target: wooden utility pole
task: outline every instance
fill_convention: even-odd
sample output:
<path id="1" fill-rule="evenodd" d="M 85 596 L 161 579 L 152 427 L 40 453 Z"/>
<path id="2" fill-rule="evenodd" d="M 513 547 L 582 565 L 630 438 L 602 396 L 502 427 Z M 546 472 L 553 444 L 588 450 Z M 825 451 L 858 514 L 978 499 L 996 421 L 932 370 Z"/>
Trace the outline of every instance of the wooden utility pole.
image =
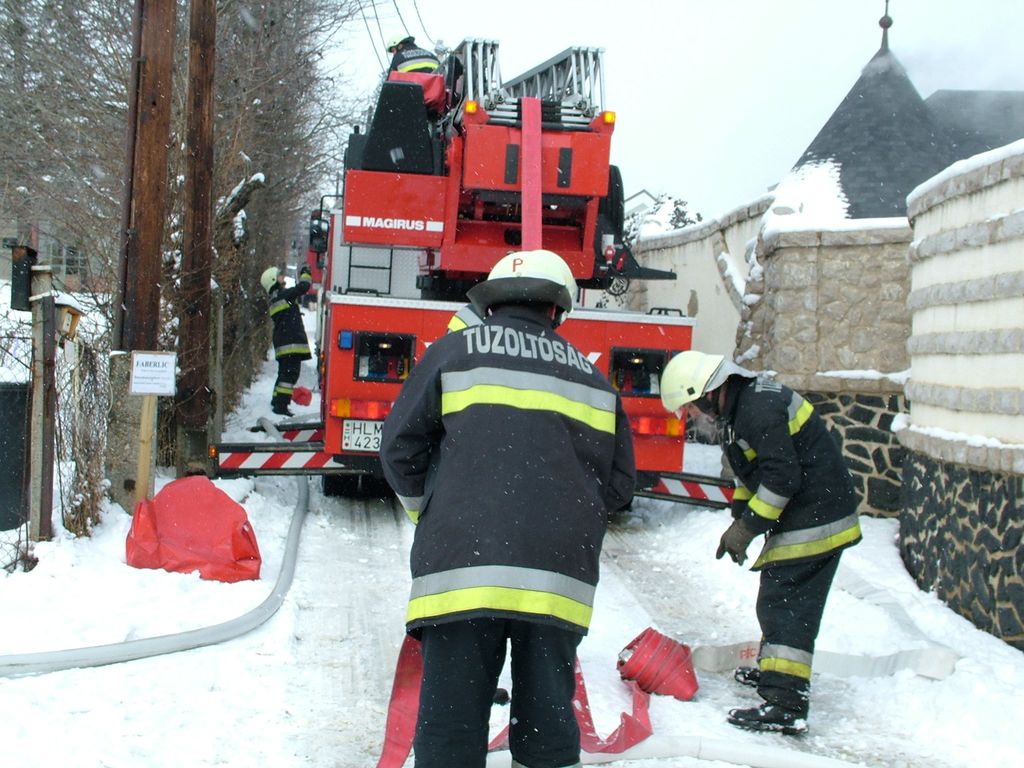
<path id="1" fill-rule="evenodd" d="M 169 146 L 173 56 L 176 24 L 176 0 L 134 0 L 132 73 L 128 91 L 125 185 L 122 213 L 117 293 L 113 323 L 112 349 L 121 352 L 157 350 L 160 323 L 161 263 Z M 107 427 L 107 475 L 111 482 L 111 498 L 129 511 L 133 509 L 137 474 L 136 438 L 140 433 L 141 403 L 128 395 L 131 356 L 126 354 L 111 355 L 111 392 L 114 404 Z"/>
<path id="2" fill-rule="evenodd" d="M 32 267 L 31 291 L 32 321 L 32 412 L 29 446 L 30 481 L 29 486 L 29 537 L 33 542 L 52 539 L 53 480 L 54 460 L 54 428 L 56 412 L 55 357 L 56 347 L 55 307 L 52 286 L 52 276 L 49 265 Z"/>
<path id="3" fill-rule="evenodd" d="M 120 300 L 115 307 L 115 329 L 114 348 L 122 350 L 152 350 L 157 348 L 159 322 L 161 263 L 170 119 L 170 104 L 176 11 L 176 0 L 136 0 L 133 75 L 129 96 L 128 154 L 123 212 L 119 296 Z"/>
<path id="4" fill-rule="evenodd" d="M 178 386 L 179 450 L 179 469 L 205 461 L 210 411 L 209 361 L 210 357 L 212 231 L 213 107 L 217 11 L 215 0 L 192 0 L 190 14 L 189 68 L 187 107 L 186 171 L 183 250 L 181 273 L 180 360 L 181 374 Z"/>

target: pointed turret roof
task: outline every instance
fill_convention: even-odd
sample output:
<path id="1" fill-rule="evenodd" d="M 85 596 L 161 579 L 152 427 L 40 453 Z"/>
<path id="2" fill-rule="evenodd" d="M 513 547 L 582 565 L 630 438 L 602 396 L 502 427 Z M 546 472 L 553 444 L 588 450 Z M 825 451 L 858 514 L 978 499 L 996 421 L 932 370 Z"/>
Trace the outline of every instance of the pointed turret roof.
<path id="1" fill-rule="evenodd" d="M 934 117 L 909 79 L 904 68 L 889 49 L 888 31 L 893 22 L 887 13 L 879 22 L 883 30 L 881 47 L 863 69 L 858 80 L 795 165 L 794 172 L 808 165 L 832 165 L 838 169 L 841 190 L 848 203 L 847 214 L 849 218 L 893 217 L 906 215 L 906 196 L 918 185 L 956 160 L 953 143 L 947 131 Z"/>

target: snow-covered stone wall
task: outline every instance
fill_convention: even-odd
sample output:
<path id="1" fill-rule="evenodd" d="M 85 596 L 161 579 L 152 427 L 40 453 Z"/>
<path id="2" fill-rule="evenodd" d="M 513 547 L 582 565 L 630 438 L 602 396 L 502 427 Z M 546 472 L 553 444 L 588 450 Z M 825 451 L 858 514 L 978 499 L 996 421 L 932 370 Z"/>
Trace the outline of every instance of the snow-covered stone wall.
<path id="1" fill-rule="evenodd" d="M 697 308 L 694 348 L 724 354 L 752 370 L 773 370 L 783 382 L 810 398 L 833 431 L 855 480 L 865 513 L 894 516 L 899 512 L 900 472 L 903 452 L 889 428 L 905 407 L 903 384 L 909 363 L 906 346 L 911 320 L 905 301 L 909 290 L 908 249 L 912 234 L 906 219 L 848 220 L 837 210 L 821 210 L 821 201 L 833 199 L 816 188 L 811 200 L 795 200 L 799 196 L 779 185 L 783 200 L 768 197 L 718 220 L 642 241 L 638 250 L 645 265 L 675 271 L 679 277 L 672 283 L 651 282 L 633 298 L 637 309 L 691 304 Z"/>
<path id="2" fill-rule="evenodd" d="M 773 370 L 780 380 L 806 396 L 830 426 L 856 483 L 862 513 L 894 517 L 900 510 L 900 476 L 903 452 L 889 428 L 906 407 L 902 389 L 909 363 L 906 346 L 911 320 L 905 303 L 909 287 L 909 270 L 906 255 L 912 233 L 905 219 L 850 220 L 779 212 L 775 205 L 765 220 L 755 253 L 763 274 L 761 285 L 748 288 L 743 323 L 737 338 L 736 358 L 754 370 Z M 755 302 L 750 296 L 761 294 L 764 298 Z"/>
<path id="3" fill-rule="evenodd" d="M 753 308 L 754 329 L 753 341 L 759 348 L 757 367 L 777 371 L 781 379 L 798 391 L 902 393 L 902 376 L 910 362 L 905 348 L 911 320 L 905 304 L 910 280 L 905 254 L 912 235 L 909 226 L 902 219 L 848 220 L 851 226 L 784 227 L 784 222 L 764 229 L 757 251 L 764 275 L 764 300 Z"/>
<path id="4" fill-rule="evenodd" d="M 904 563 L 916 581 L 980 627 L 1024 651 L 1024 339 L 1024 140 L 960 162 L 918 187 L 908 198 L 908 214 L 915 230 L 910 252 L 912 280 L 908 302 L 913 318 L 908 350 L 913 364 L 906 390 L 910 413 L 894 426 L 900 441 L 908 450 L 903 476 L 900 547 Z"/>
<path id="5" fill-rule="evenodd" d="M 908 344 L 913 370 L 906 392 L 912 403 L 909 420 L 899 437 L 906 445 L 936 458 L 990 470 L 1024 474 L 1024 231 L 1024 145 L 1023 141 L 959 162 L 921 186 L 908 199 L 908 212 L 915 230 L 911 248 L 912 282 L 908 304 L 913 314 L 912 335 Z"/>
<path id="6" fill-rule="evenodd" d="M 704 352 L 731 355 L 735 344 L 736 329 L 740 319 L 745 285 L 750 276 L 750 258 L 765 211 L 773 198 L 764 196 L 719 218 L 653 237 L 642 237 L 634 249 L 638 260 L 646 267 L 676 272 L 677 278 L 670 281 L 637 281 L 630 287 L 628 305 L 630 309 L 645 312 L 657 307 L 676 309 L 695 319 L 693 347 Z"/>

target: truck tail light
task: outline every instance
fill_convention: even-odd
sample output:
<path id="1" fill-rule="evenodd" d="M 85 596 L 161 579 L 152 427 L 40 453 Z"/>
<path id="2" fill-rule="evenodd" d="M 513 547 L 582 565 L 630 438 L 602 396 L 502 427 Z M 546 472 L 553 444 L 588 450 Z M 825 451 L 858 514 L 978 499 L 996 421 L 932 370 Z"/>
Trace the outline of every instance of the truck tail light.
<path id="1" fill-rule="evenodd" d="M 391 401 L 380 401 L 354 400 L 346 398 L 342 398 L 331 401 L 330 413 L 334 416 L 341 418 L 354 418 L 376 420 L 383 420 L 390 412 L 392 405 Z"/>
<path id="2" fill-rule="evenodd" d="M 666 363 L 667 353 L 663 350 L 628 348 L 613 348 L 611 354 L 609 377 L 613 385 L 622 396 L 655 397 L 660 396 L 660 377 Z"/>
<path id="3" fill-rule="evenodd" d="M 631 429 L 634 435 L 650 435 L 677 436 L 684 433 L 684 423 L 672 416 L 642 416 L 629 418 Z"/>

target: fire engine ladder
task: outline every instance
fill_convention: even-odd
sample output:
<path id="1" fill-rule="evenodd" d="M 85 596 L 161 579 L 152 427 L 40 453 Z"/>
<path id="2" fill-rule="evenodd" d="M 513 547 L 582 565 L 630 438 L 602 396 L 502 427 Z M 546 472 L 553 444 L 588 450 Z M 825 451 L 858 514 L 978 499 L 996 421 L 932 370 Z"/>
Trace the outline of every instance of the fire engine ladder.
<path id="1" fill-rule="evenodd" d="M 521 120 L 518 102 L 522 97 L 535 97 L 553 106 L 558 115 L 545 114 L 545 120 L 558 121 L 568 129 L 585 129 L 600 110 L 604 100 L 603 49 L 584 47 L 571 48 L 510 81 L 502 82 L 497 57 L 498 41 L 479 39 L 465 39 L 451 54 L 459 59 L 464 69 L 462 91 L 464 99 L 477 101 L 489 114 L 493 122 L 513 124 Z"/>
<path id="2" fill-rule="evenodd" d="M 395 248 L 385 248 L 360 247 L 349 245 L 348 250 L 347 284 L 344 293 L 364 293 L 376 295 L 391 295 Z"/>
<path id="3" fill-rule="evenodd" d="M 514 99 L 522 97 L 536 97 L 546 101 L 552 101 L 562 105 L 562 122 L 567 124 L 586 125 L 598 114 L 604 101 L 603 48 L 583 47 L 573 47 L 566 50 L 531 70 L 502 84 L 502 88 Z"/>
<path id="4" fill-rule="evenodd" d="M 470 38 L 464 40 L 450 53 L 461 62 L 463 69 L 463 80 L 462 95 L 464 99 L 478 102 L 484 109 L 489 111 L 506 98 L 501 89 L 501 80 L 497 56 L 498 42 L 493 40 Z"/>

